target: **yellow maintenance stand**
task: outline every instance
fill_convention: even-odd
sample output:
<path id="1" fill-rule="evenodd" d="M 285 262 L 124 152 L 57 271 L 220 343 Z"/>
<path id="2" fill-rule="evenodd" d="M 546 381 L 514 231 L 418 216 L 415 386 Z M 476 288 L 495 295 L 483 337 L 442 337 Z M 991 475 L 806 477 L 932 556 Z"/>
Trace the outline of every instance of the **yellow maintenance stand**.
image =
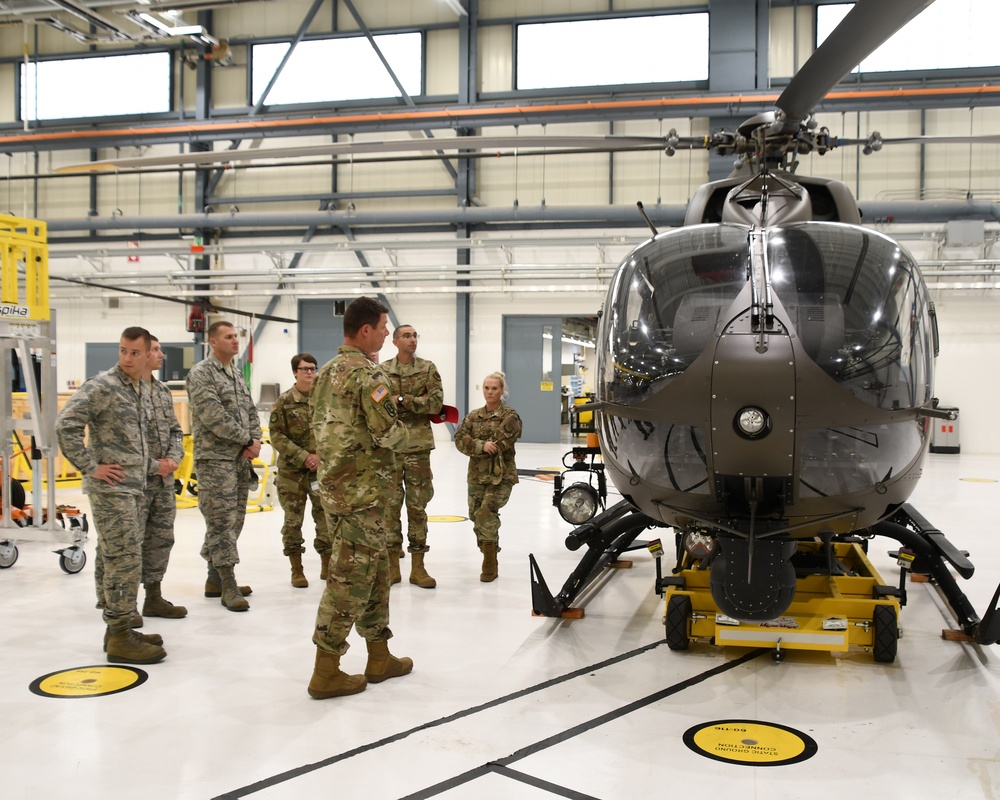
<path id="1" fill-rule="evenodd" d="M 57 445 L 55 427 L 58 410 L 56 375 L 56 353 L 55 316 L 49 306 L 47 230 L 44 222 L 0 214 L 0 383 L 0 450 L 5 470 L 9 470 L 15 457 L 30 459 L 32 480 L 30 513 L 13 513 L 10 506 L 10 491 L 4 491 L 0 511 L 0 570 L 12 566 L 18 557 L 17 540 L 69 542 L 69 546 L 56 550 L 61 568 L 68 573 L 78 573 L 87 561 L 84 549 L 88 526 L 74 518 L 66 528 L 55 501 Z M 24 383 L 25 415 L 13 417 L 13 386 L 15 381 Z M 19 431 L 30 434 L 31 446 L 14 449 Z"/>
<path id="2" fill-rule="evenodd" d="M 686 554 L 679 570 L 658 584 L 665 588 L 666 610 L 664 620 L 668 647 L 673 650 L 686 650 L 692 641 L 705 641 L 721 646 L 772 647 L 776 660 L 781 660 L 788 649 L 845 652 L 853 648 L 870 652 L 877 662 L 892 662 L 896 658 L 900 604 L 896 587 L 886 586 L 870 561 L 860 541 L 842 542 L 800 541 L 793 561 L 798 563 L 795 595 L 787 610 L 778 619 L 754 622 L 739 621 L 720 612 L 712 598 L 708 570 Z M 815 564 L 817 568 L 810 571 L 808 564 Z"/>

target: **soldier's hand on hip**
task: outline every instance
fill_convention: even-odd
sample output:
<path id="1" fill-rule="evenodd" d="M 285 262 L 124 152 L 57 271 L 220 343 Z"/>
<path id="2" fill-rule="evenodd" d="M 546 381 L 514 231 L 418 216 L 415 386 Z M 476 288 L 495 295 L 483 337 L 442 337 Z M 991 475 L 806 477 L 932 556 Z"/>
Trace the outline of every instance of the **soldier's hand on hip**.
<path id="1" fill-rule="evenodd" d="M 91 474 L 92 477 L 105 482 L 113 486 L 122 482 L 125 475 L 123 468 L 117 464 L 100 464 Z"/>

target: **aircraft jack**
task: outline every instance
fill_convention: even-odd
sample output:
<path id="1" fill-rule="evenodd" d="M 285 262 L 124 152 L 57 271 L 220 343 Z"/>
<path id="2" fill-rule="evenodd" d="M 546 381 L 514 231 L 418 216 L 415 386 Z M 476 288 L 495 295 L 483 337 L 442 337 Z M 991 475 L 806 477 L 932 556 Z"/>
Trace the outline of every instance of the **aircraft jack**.
<path id="1" fill-rule="evenodd" d="M 706 641 L 720 646 L 775 647 L 774 660 L 783 660 L 786 650 L 804 650 L 843 652 L 856 647 L 871 652 L 876 661 L 890 663 L 896 658 L 899 629 L 900 589 L 886 585 L 869 560 L 860 542 L 840 542 L 830 543 L 803 541 L 792 559 L 798 574 L 794 598 L 788 608 L 776 619 L 753 622 L 737 620 L 720 612 L 712 597 L 708 570 L 691 563 L 675 574 L 658 582 L 666 597 L 665 630 L 668 647 L 672 650 L 687 650 L 692 641 Z"/>
<path id="2" fill-rule="evenodd" d="M 796 570 L 796 591 L 788 608 L 776 619 L 750 622 L 733 618 L 720 612 L 710 590 L 710 559 L 699 560 L 687 554 L 678 542 L 678 563 L 670 576 L 661 576 L 662 551 L 657 542 L 636 541 L 639 533 L 658 524 L 624 500 L 570 532 L 565 543 L 571 551 L 586 546 L 586 552 L 557 595 L 552 594 L 533 555 L 529 556 L 534 616 L 581 618 L 572 603 L 625 552 L 647 548 L 656 555 L 656 591 L 666 599 L 664 621 L 667 645 L 672 650 L 687 650 L 692 642 L 703 641 L 718 645 L 755 647 L 773 646 L 775 660 L 782 661 L 787 650 L 846 652 L 853 648 L 870 652 L 877 662 L 892 663 L 897 653 L 900 608 L 906 605 L 906 580 L 932 583 L 948 603 L 961 629 L 942 631 L 942 639 L 986 645 L 996 644 L 1000 636 L 1000 585 L 995 592 L 986 614 L 980 619 L 950 570 L 970 579 L 975 570 L 966 552 L 960 551 L 909 504 L 902 504 L 894 514 L 858 535 L 799 540 L 791 562 Z M 885 536 L 900 542 L 900 550 L 890 552 L 900 566 L 899 586 L 887 585 L 866 556 L 868 543 L 872 536 Z"/>

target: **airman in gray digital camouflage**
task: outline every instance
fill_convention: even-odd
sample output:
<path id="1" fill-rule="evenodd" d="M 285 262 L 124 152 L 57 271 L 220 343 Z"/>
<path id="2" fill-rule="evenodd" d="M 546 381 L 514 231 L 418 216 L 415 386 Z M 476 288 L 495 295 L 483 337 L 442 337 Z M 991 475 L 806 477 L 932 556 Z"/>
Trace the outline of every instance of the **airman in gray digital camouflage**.
<path id="1" fill-rule="evenodd" d="M 153 372 L 162 369 L 164 354 L 156 337 L 151 335 L 151 349 L 144 377 L 150 389 L 150 400 L 146 424 L 149 461 L 146 493 L 147 511 L 142 550 L 142 580 L 145 592 L 142 615 L 177 619 L 187 615 L 186 607 L 175 605 L 162 597 L 161 587 L 174 543 L 174 525 L 176 514 L 176 497 L 174 483 L 174 474 L 183 455 L 183 431 L 174 411 L 172 394 L 167 386 L 153 376 Z"/>
<path id="2" fill-rule="evenodd" d="M 424 588 L 434 588 L 437 581 L 427 573 L 424 563 L 428 531 L 426 507 L 434 495 L 430 453 L 435 446 L 429 415 L 441 412 L 444 398 L 441 377 L 434 363 L 415 355 L 419 337 L 413 325 L 399 325 L 393 333 L 393 343 L 397 349 L 397 355 L 380 365 L 390 379 L 391 391 L 395 398 L 400 420 L 409 431 L 409 443 L 405 450 L 396 449 L 396 467 L 392 482 L 397 489 L 388 496 L 386 511 L 387 540 L 392 584 L 401 581 L 399 565 L 403 544 L 401 514 L 404 498 L 407 516 L 408 551 L 412 556 L 409 582 Z"/>
<path id="3" fill-rule="evenodd" d="M 407 429 L 400 423 L 387 377 L 369 354 L 379 352 L 388 334 L 386 307 L 372 298 L 360 297 L 347 306 L 343 320 L 345 340 L 336 357 L 321 368 L 310 396 L 319 463 L 320 492 L 333 540 L 327 585 L 320 602 L 313 638 L 317 648 L 314 671 L 307 690 L 312 697 L 320 699 L 363 692 L 368 681 L 377 682 L 409 673 L 413 665 L 410 658 L 397 658 L 389 652 L 389 567 L 383 518 L 387 476 L 395 470 L 394 449 L 405 449 L 408 442 Z M 364 675 L 349 675 L 340 670 L 340 658 L 348 650 L 347 638 L 353 626 L 366 641 L 369 654 Z"/>
<path id="4" fill-rule="evenodd" d="M 331 545 L 317 479 L 318 458 L 315 438 L 313 434 L 309 397 L 317 372 L 317 361 L 311 354 L 301 353 L 293 356 L 291 363 L 295 384 L 275 400 L 269 419 L 269 432 L 271 445 L 278 454 L 276 485 L 279 501 L 284 513 L 284 521 L 281 532 L 285 555 L 291 560 L 291 585 L 298 588 L 309 587 L 303 570 L 302 555 L 305 551 L 302 529 L 307 499 L 311 504 L 312 517 L 315 525 L 315 537 L 313 545 L 321 560 L 321 580 L 327 580 Z"/>
<path id="5" fill-rule="evenodd" d="M 117 663 L 148 664 L 158 662 L 166 656 L 162 638 L 156 634 L 141 634 L 129 628 L 129 619 L 135 609 L 142 569 L 141 552 L 146 512 L 145 490 L 147 486 L 149 455 L 146 425 L 150 399 L 148 386 L 142 379 L 150 348 L 150 334 L 141 327 L 129 327 L 120 336 L 118 365 L 88 380 L 69 399 L 57 418 L 56 431 L 62 453 L 81 473 L 84 493 L 88 495 L 92 517 L 99 539 L 99 558 L 102 563 L 103 618 L 107 626 L 104 641 L 108 662 Z"/>
<path id="6" fill-rule="evenodd" d="M 190 370 L 186 382 L 191 414 L 195 472 L 197 476 L 198 504 L 205 521 L 206 531 L 201 554 L 208 564 L 208 576 L 205 586 L 206 597 L 221 597 L 221 603 L 231 611 L 248 611 L 250 587 L 237 585 L 234 570 L 239 558 L 237 543 L 243 527 L 252 474 L 256 483 L 251 463 L 260 453 L 262 432 L 257 411 L 244 376 L 233 362 L 239 351 L 239 336 L 233 324 L 218 320 L 210 326 L 207 335 L 212 352 Z"/>
<path id="7" fill-rule="evenodd" d="M 469 413 L 461 423 L 455 435 L 455 443 L 458 450 L 470 458 L 467 475 L 469 515 L 473 522 L 478 545 L 484 557 L 480 581 L 489 582 L 498 578 L 497 554 L 499 550 L 500 510 L 507 504 L 513 487 L 518 481 L 515 459 L 515 444 L 522 432 L 522 423 L 516 411 L 502 402 L 507 393 L 504 373 L 495 371 L 484 379 L 483 392 L 486 405 Z"/>

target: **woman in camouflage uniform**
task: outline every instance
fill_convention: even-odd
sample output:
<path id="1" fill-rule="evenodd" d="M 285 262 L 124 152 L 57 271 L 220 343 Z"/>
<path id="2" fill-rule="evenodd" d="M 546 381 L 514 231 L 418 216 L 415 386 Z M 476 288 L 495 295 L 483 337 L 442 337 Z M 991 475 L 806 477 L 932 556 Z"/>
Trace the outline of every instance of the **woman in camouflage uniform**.
<path id="1" fill-rule="evenodd" d="M 484 557 L 480 581 L 489 582 L 498 577 L 497 556 L 499 549 L 499 511 L 508 501 L 513 487 L 518 481 L 515 459 L 515 444 L 522 431 L 522 423 L 516 411 L 502 402 L 507 395 L 504 373 L 494 371 L 483 380 L 483 392 L 486 405 L 469 413 L 461 423 L 455 435 L 455 443 L 460 452 L 470 457 L 468 472 L 468 493 L 469 515 L 473 522 L 478 545 Z"/>

